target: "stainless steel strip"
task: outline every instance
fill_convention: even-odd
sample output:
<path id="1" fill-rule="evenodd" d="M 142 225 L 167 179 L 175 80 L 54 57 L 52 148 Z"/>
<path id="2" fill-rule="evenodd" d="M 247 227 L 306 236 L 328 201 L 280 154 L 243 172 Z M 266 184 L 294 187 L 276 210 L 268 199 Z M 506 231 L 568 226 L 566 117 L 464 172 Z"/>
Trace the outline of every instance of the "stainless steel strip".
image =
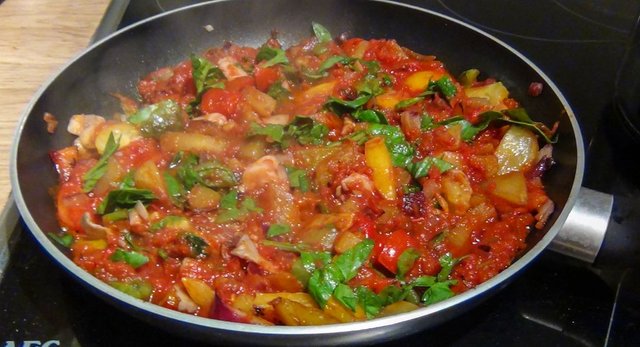
<path id="1" fill-rule="evenodd" d="M 579 192 L 577 200 L 564 225 L 557 235 L 549 245 L 549 249 L 565 255 L 591 263 L 593 263 L 597 256 L 601 247 L 606 233 L 613 206 L 613 196 L 584 187 L 582 187 Z"/>
<path id="2" fill-rule="evenodd" d="M 116 31 L 129 4 L 130 0 L 112 0 L 105 11 L 105 13 L 100 22 L 89 43 L 92 44 L 103 39 Z"/>
<path id="3" fill-rule="evenodd" d="M 12 248 L 11 242 L 14 230 L 19 229 L 16 228 L 19 218 L 19 214 L 13 197 L 10 195 L 4 208 L 0 216 L 0 283 L 2 280 L 8 263 Z"/>

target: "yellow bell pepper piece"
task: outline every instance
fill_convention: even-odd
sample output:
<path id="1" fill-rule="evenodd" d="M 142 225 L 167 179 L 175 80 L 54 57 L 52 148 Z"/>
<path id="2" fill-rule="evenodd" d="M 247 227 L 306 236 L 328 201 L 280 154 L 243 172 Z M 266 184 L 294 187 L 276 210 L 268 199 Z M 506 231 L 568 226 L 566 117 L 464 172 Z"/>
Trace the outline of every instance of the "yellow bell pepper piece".
<path id="1" fill-rule="evenodd" d="M 441 74 L 430 71 L 419 71 L 414 73 L 407 77 L 404 83 L 411 91 L 416 92 L 420 92 L 424 91 L 427 87 L 430 80 L 436 80 L 440 78 Z"/>
<path id="2" fill-rule="evenodd" d="M 396 197 L 396 191 L 395 180 L 391 158 L 391 157 L 382 137 L 375 137 L 365 143 L 365 157 L 366 165 L 373 170 L 373 181 L 374 185 L 386 200 L 394 200 Z"/>
<path id="3" fill-rule="evenodd" d="M 309 294 L 302 292 L 291 293 L 287 292 L 279 292 L 275 293 L 257 293 L 253 302 L 254 305 L 259 306 L 264 306 L 269 304 L 276 299 L 281 298 L 296 302 L 303 305 L 307 307 L 318 307 L 315 301 Z"/>
<path id="4" fill-rule="evenodd" d="M 355 317 L 355 313 L 348 308 L 343 305 L 337 300 L 332 296 L 327 302 L 322 311 L 327 314 L 338 320 L 342 323 L 354 322 L 363 319 Z"/>
<path id="5" fill-rule="evenodd" d="M 306 90 L 303 95 L 304 98 L 309 99 L 317 97 L 328 96 L 332 94 L 334 87 L 336 83 L 335 81 L 330 81 L 332 82 L 327 82 L 316 85 Z"/>
<path id="6" fill-rule="evenodd" d="M 400 102 L 401 100 L 399 96 L 394 93 L 385 93 L 375 97 L 375 104 L 384 109 L 388 109 L 390 110 L 395 108 L 396 104 Z"/>
<path id="7" fill-rule="evenodd" d="M 496 82 L 488 85 L 477 87 L 466 88 L 465 92 L 468 97 L 481 98 L 488 99 L 491 106 L 496 106 L 501 105 L 503 100 L 508 97 L 509 93 L 506 87 L 500 82 Z"/>
<path id="8" fill-rule="evenodd" d="M 201 307 L 208 308 L 211 306 L 215 297 L 215 291 L 204 282 L 198 279 L 188 278 L 185 277 L 181 280 L 188 294 L 195 303 Z"/>
<path id="9" fill-rule="evenodd" d="M 495 177 L 491 181 L 495 186 L 491 193 L 496 196 L 518 205 L 526 205 L 528 200 L 528 195 L 526 183 L 526 179 L 523 173 L 519 171 L 507 173 L 507 174 Z"/>
<path id="10" fill-rule="evenodd" d="M 73 246 L 78 248 L 85 249 L 99 250 L 103 250 L 107 248 L 107 244 L 106 240 L 102 239 L 98 239 L 94 240 L 79 240 L 74 243 Z"/>
<path id="11" fill-rule="evenodd" d="M 277 316 L 285 325 L 294 326 L 320 325 L 340 323 L 339 321 L 333 317 L 325 313 L 319 308 L 308 307 L 300 303 L 282 298 L 274 300 L 273 305 Z"/>

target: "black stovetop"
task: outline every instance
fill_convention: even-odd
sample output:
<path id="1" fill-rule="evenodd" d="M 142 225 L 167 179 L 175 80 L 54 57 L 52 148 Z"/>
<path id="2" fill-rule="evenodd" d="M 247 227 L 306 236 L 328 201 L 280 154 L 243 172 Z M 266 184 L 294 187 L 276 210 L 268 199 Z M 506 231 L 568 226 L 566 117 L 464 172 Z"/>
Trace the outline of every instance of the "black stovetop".
<path id="1" fill-rule="evenodd" d="M 587 166 L 584 184 L 592 188 L 617 196 L 609 232 L 620 237 L 605 240 L 611 245 L 637 240 L 626 236 L 640 228 L 640 180 L 637 176 L 638 165 L 621 154 L 633 147 L 618 131 L 613 103 L 615 79 L 634 21 L 640 10 L 640 3 L 636 0 L 599 1 L 575 0 L 539 0 L 535 2 L 504 0 L 408 0 L 403 2 L 433 10 L 470 23 L 507 42 L 539 66 L 558 86 L 572 106 L 581 125 L 587 148 Z M 621 262 L 615 257 L 602 256 L 597 266 L 590 266 L 547 251 L 529 266 L 527 270 L 497 295 L 460 317 L 430 330 L 420 331 L 391 345 L 478 346 L 514 345 L 597 346 L 640 345 L 638 301 L 640 286 L 638 271 L 632 269 L 633 261 Z M 12 238 L 13 251 L 0 288 L 0 345 L 19 346 L 26 340 L 59 341 L 59 346 L 164 346 L 199 345 L 135 319 L 103 302 L 68 276 L 43 254 L 32 237 L 19 226 Z M 197 1 L 173 0 L 135 0 L 130 2 L 118 27 L 123 27 L 146 17 Z M 640 251 L 639 247 L 632 252 L 636 257 Z"/>

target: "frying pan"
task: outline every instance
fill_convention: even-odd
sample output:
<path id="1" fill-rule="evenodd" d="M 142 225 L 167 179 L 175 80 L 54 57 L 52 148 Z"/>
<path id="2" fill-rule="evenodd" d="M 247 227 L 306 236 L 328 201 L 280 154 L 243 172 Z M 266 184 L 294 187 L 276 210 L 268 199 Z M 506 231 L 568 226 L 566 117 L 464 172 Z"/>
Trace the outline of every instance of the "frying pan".
<path id="1" fill-rule="evenodd" d="M 94 293 L 136 316 L 176 332 L 218 343 L 222 341 L 249 344 L 331 345 L 381 342 L 436 325 L 464 312 L 506 285 L 541 252 L 546 248 L 562 226 L 575 202 L 582 180 L 584 157 L 583 143 L 578 124 L 569 105 L 553 82 L 528 59 L 492 36 L 454 19 L 419 8 L 386 1 L 249 0 L 245 1 L 216 1 L 192 6 L 154 17 L 114 34 L 95 44 L 69 64 L 38 92 L 28 107 L 18 127 L 12 153 L 11 178 L 17 205 L 29 229 L 45 251 L 70 274 Z M 354 37 L 396 39 L 400 44 L 420 53 L 436 55 L 454 74 L 470 68 L 477 68 L 485 74 L 503 82 L 533 117 L 547 124 L 559 121 L 559 141 L 554 147 L 554 157 L 557 163 L 545 176 L 546 190 L 557 206 L 545 229 L 531 232 L 527 248 L 513 264 L 495 277 L 473 289 L 447 300 L 411 312 L 364 322 L 313 327 L 266 327 L 201 318 L 167 309 L 132 298 L 96 279 L 75 265 L 61 249 L 47 238 L 46 232 L 58 229 L 55 207 L 48 192 L 57 182 L 57 175 L 48 155 L 50 151 L 67 146 L 74 140 L 64 129 L 70 116 L 79 113 L 110 115 L 120 110 L 118 101 L 108 95 L 115 92 L 136 96 L 135 80 L 160 67 L 175 64 L 195 52 L 230 41 L 243 45 L 260 46 L 275 28 L 286 47 L 311 34 L 311 21 L 322 23 L 335 35 L 345 32 Z M 48 134 L 42 116 L 45 111 L 56 115 L 61 126 L 55 134 Z M 526 96 L 527 85 L 535 81 L 544 82 L 545 92 L 537 98 Z M 203 29 L 209 25 L 213 27 L 212 31 Z"/>

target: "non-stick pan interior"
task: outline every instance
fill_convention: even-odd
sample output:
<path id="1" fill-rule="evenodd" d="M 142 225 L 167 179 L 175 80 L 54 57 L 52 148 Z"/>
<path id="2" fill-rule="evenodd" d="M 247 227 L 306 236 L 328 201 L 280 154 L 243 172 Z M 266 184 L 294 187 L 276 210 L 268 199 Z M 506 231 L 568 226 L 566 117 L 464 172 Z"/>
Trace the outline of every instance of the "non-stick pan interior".
<path id="1" fill-rule="evenodd" d="M 478 68 L 485 77 L 493 77 L 503 82 L 534 119 L 550 124 L 560 120 L 559 143 L 553 148 L 557 165 L 544 177 L 548 193 L 558 208 L 540 237 L 554 224 L 570 195 L 582 159 L 581 141 L 572 115 L 553 86 L 540 75 L 536 69 L 510 49 L 482 34 L 454 21 L 413 8 L 385 2 L 332 0 L 328 1 L 306 0 L 252 0 L 248 1 L 223 1 L 189 8 L 147 21 L 112 36 L 94 46 L 64 69 L 35 99 L 18 134 L 13 162 L 14 190 L 23 214 L 39 228 L 34 233 L 58 230 L 53 200 L 49 191 L 57 184 L 57 175 L 49 157 L 50 151 L 70 145 L 74 138 L 64 130 L 71 115 L 81 113 L 109 116 L 119 111 L 119 103 L 110 94 L 115 92 L 136 96 L 135 82 L 144 75 L 160 67 L 175 64 L 192 54 L 229 41 L 243 45 L 259 46 L 276 30 L 285 47 L 312 34 L 311 22 L 323 23 L 334 35 L 345 33 L 355 37 L 396 39 L 400 44 L 420 53 L 436 55 L 454 74 L 470 68 Z M 55 134 L 48 134 L 42 117 L 45 111 L 58 117 L 60 125 Z M 544 92 L 539 97 L 529 97 L 526 92 L 530 82 L 544 82 Z"/>

